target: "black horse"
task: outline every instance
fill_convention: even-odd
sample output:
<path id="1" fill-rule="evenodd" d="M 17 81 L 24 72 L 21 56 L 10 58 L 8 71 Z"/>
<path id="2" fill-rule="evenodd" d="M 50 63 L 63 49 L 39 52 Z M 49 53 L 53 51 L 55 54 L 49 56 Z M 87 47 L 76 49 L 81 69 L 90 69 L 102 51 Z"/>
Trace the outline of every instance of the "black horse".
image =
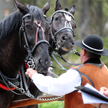
<path id="1" fill-rule="evenodd" d="M 15 0 L 14 0 L 16 5 L 19 10 L 12 13 L 6 18 L 4 20 L 0 22 L 0 84 L 0 108 L 8 108 L 14 97 L 14 92 L 13 94 L 12 90 L 16 89 L 14 87 L 10 87 L 9 82 L 10 82 L 15 85 L 19 84 L 18 83 L 17 78 L 18 80 L 21 75 L 20 76 L 19 71 L 24 62 L 24 60 L 28 58 L 28 60 L 32 58 L 36 70 L 38 70 L 38 72 L 43 72 L 41 73 L 46 74 L 47 70 L 50 65 L 50 58 L 48 50 L 49 44 L 48 46 L 48 41 L 47 28 L 48 24 L 44 15 L 49 9 L 50 8 L 46 6 L 45 5 L 43 9 L 41 9 L 35 6 L 29 6 L 29 5 L 26 7 L 21 4 Z M 29 57 L 26 56 L 29 55 Z M 6 87 L 7 85 L 8 87 L 8 88 Z M 10 90 L 11 88 L 11 91 L 8 91 Z"/>
<path id="2" fill-rule="evenodd" d="M 74 30 L 76 27 L 76 22 L 74 21 L 75 5 L 72 5 L 69 10 L 69 12 L 67 8 L 66 9 L 62 9 L 61 5 L 59 1 L 60 0 L 56 0 L 55 8 L 55 12 L 53 13 L 51 17 L 47 18 L 47 19 L 50 23 L 50 29 L 49 29 L 50 31 L 49 32 L 50 36 L 49 41 L 52 47 L 50 48 L 50 52 L 55 51 L 61 55 L 67 54 L 70 50 L 72 50 L 73 45 L 74 47 Z"/>
<path id="3" fill-rule="evenodd" d="M 60 55 L 67 54 L 72 48 L 74 44 L 74 28 L 76 28 L 76 24 L 74 20 L 75 6 L 76 5 L 71 6 L 71 7 L 68 13 L 67 9 L 65 10 L 62 9 L 61 6 L 60 2 L 57 0 L 55 6 L 55 12 L 51 17 L 47 18 L 48 23 L 49 21 L 49 26 L 46 28 L 50 27 L 49 28 L 48 30 L 49 34 L 50 50 L 49 48 L 50 52 L 51 53 L 56 50 Z M 42 92 L 39 92 L 35 86 L 36 85 L 31 84 L 29 88 L 32 94 L 36 96 L 34 97 L 40 96 L 38 95 Z M 35 105 L 30 105 L 32 106 L 20 107 L 21 108 L 36 108 L 39 106 Z M 23 95 L 24 96 L 15 96 L 15 100 L 18 99 L 20 99 L 27 98 L 27 97 Z M 44 6 L 49 7 L 49 2 Z"/>

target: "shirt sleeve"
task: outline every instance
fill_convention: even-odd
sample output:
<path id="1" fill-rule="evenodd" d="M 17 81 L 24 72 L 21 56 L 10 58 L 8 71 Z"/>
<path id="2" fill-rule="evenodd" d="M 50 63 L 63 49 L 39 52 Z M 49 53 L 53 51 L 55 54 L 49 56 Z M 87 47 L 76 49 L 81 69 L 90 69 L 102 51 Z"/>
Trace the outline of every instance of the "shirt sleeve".
<path id="1" fill-rule="evenodd" d="M 75 89 L 76 86 L 80 86 L 81 84 L 81 77 L 79 73 L 74 69 L 70 69 L 65 73 L 61 74 L 58 78 L 54 78 L 50 76 L 45 76 L 41 74 L 35 73 L 32 77 L 32 79 L 34 83 L 40 91 L 45 92 L 45 93 L 54 95 L 59 96 L 67 94 L 77 89 Z"/>

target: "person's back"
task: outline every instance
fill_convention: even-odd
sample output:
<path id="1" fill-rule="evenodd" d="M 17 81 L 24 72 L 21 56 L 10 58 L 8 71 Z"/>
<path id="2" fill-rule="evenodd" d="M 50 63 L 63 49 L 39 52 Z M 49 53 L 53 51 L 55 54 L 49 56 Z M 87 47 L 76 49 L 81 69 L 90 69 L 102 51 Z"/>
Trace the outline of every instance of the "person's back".
<path id="1" fill-rule="evenodd" d="M 103 47 L 103 43 L 100 37 L 99 37 L 95 35 L 92 35 L 87 37 L 81 42 L 78 41 L 74 43 L 76 44 L 76 45 L 82 48 L 81 51 L 81 60 L 83 64 L 82 64 L 79 66 L 75 68 L 79 73 L 80 75 L 81 73 L 82 81 L 81 85 L 86 85 L 84 84 L 89 83 L 93 86 L 98 90 L 103 86 L 108 87 L 108 70 L 106 66 L 100 61 L 101 55 L 107 55 L 107 49 L 106 51 Z M 67 94 L 65 97 L 65 108 L 95 108 L 91 105 L 83 104 L 82 98 L 80 93 L 76 92 L 74 92 Z"/>
<path id="2" fill-rule="evenodd" d="M 108 87 L 108 71 L 107 67 L 102 63 L 100 64 L 96 63 L 98 64 L 94 63 L 87 63 L 83 64 L 83 65 L 76 68 L 76 70 L 77 68 L 79 72 L 85 74 L 83 75 L 81 73 L 82 79 L 82 85 L 86 85 L 84 84 L 89 83 L 92 85 L 93 85 L 94 83 L 94 87 L 98 90 L 100 90 L 100 86 L 101 87 L 103 86 Z M 75 91 L 75 92 L 70 93 L 66 95 L 65 96 L 65 108 L 93 108 L 95 107 L 89 104 L 83 104 L 82 98 L 81 94 Z M 86 75 L 89 77 L 88 79 L 86 76 L 84 76 L 84 75 Z M 89 78 L 92 80 L 89 81 Z M 93 84 L 92 83 L 93 81 Z"/>

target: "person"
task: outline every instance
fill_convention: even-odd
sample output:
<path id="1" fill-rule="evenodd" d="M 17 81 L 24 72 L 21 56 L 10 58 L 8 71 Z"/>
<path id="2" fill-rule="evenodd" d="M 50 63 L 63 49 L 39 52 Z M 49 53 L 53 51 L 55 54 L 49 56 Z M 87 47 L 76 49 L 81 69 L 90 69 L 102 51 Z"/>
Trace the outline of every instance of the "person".
<path id="1" fill-rule="evenodd" d="M 90 104 L 83 104 L 81 93 L 78 92 L 75 87 L 82 85 L 84 85 L 87 83 L 89 83 L 99 90 L 100 87 L 103 86 L 108 87 L 108 70 L 106 66 L 103 62 L 100 61 L 101 56 L 108 56 L 108 50 L 103 47 L 103 42 L 101 38 L 97 35 L 93 34 L 88 36 L 83 40 L 81 41 L 76 41 L 75 44 L 76 45 L 81 48 L 80 58 L 82 63 L 83 64 L 74 67 L 70 69 L 66 72 L 62 74 L 57 78 L 53 78 L 49 76 L 45 76 L 41 74 L 40 74 L 35 70 L 31 69 L 27 69 L 26 73 L 25 74 L 31 78 L 39 90 L 46 93 L 58 96 L 60 96 L 64 95 L 64 100 L 65 108 L 94 108 L 94 106 Z"/>

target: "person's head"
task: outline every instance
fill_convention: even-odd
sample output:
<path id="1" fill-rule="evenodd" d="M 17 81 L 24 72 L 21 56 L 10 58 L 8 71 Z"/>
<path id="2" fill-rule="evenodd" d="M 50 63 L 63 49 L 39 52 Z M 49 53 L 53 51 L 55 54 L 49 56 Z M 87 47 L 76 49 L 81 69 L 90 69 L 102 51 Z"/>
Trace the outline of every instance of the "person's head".
<path id="1" fill-rule="evenodd" d="M 102 39 L 98 36 L 93 34 L 94 35 L 91 35 L 87 36 L 84 40 L 80 41 L 76 41 L 75 44 L 81 48 L 82 48 L 81 51 L 81 61 L 83 62 L 90 58 L 99 58 L 102 56 L 100 55 L 107 56 L 108 56 L 108 50 L 104 48 L 103 47 L 103 43 Z"/>

